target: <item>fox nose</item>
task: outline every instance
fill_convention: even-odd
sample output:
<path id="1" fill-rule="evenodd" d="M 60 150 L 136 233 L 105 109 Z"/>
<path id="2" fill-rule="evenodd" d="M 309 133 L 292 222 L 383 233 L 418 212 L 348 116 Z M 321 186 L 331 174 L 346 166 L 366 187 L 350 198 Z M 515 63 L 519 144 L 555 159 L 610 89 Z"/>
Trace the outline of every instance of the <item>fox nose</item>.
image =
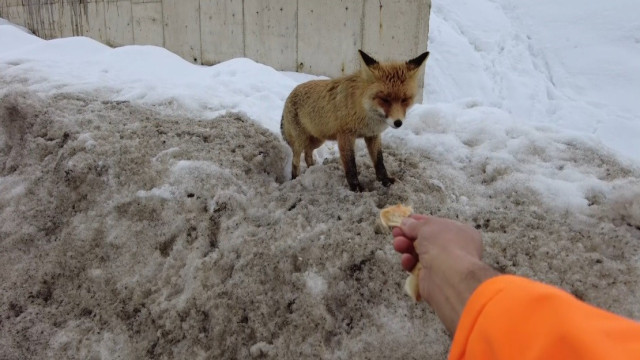
<path id="1" fill-rule="evenodd" d="M 402 120 L 399 119 L 394 121 L 394 125 L 396 128 L 400 128 L 401 127 L 403 123 Z"/>

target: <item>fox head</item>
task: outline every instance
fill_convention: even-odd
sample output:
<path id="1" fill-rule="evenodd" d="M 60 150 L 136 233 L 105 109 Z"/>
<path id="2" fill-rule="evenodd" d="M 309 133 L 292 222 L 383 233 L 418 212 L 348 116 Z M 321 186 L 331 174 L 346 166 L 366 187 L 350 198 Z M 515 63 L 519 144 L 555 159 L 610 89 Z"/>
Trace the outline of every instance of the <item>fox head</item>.
<path id="1" fill-rule="evenodd" d="M 393 128 L 401 127 L 405 118 L 407 109 L 412 105 L 417 91 L 417 76 L 422 65 L 428 57 L 429 52 L 424 53 L 415 58 L 405 62 L 380 63 L 359 49 L 360 55 L 364 64 L 361 71 L 361 75 L 368 85 L 363 102 L 365 109 L 376 112 L 385 119 L 386 123 Z"/>

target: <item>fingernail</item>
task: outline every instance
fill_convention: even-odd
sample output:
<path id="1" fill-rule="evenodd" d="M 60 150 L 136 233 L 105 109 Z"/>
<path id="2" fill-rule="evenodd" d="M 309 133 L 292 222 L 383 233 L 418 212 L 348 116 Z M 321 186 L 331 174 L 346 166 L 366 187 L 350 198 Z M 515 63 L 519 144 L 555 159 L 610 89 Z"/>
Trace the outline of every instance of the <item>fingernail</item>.
<path id="1" fill-rule="evenodd" d="M 411 218 L 404 218 L 401 223 L 401 226 L 408 226 L 415 222 L 415 220 Z"/>

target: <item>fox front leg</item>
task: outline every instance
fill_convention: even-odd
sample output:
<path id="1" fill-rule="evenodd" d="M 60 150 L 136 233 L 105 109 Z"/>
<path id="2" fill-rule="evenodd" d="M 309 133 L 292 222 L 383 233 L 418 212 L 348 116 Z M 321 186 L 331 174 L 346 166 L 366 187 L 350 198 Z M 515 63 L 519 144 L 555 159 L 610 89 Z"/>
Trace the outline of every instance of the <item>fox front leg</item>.
<path id="1" fill-rule="evenodd" d="M 351 134 L 339 134 L 337 137 L 338 145 L 340 156 L 347 180 L 348 183 L 351 190 L 357 192 L 362 192 L 363 189 L 359 182 L 355 158 L 355 143 L 356 137 Z"/>
<path id="2" fill-rule="evenodd" d="M 383 156 L 381 144 L 381 139 L 380 135 L 370 137 L 365 137 L 365 142 L 375 169 L 376 174 L 376 178 L 381 182 L 384 187 L 388 187 L 395 182 L 394 178 L 389 177 L 383 162 Z"/>

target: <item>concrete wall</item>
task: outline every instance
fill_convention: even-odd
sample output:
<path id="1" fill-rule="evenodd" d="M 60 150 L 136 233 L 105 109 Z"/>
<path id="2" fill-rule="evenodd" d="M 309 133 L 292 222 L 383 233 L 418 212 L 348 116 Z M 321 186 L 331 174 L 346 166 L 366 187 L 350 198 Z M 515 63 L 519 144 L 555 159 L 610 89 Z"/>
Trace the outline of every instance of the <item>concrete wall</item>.
<path id="1" fill-rule="evenodd" d="M 406 60 L 426 51 L 430 8 L 430 0 L 0 0 L 0 17 L 26 27 L 44 39 L 84 35 L 114 47 L 131 44 L 146 44 L 162 46 L 194 63 L 211 65 L 236 57 L 247 57 L 280 70 L 298 71 L 334 77 L 351 72 L 359 67 L 358 49 L 362 49 L 378 60 L 392 59 Z"/>

